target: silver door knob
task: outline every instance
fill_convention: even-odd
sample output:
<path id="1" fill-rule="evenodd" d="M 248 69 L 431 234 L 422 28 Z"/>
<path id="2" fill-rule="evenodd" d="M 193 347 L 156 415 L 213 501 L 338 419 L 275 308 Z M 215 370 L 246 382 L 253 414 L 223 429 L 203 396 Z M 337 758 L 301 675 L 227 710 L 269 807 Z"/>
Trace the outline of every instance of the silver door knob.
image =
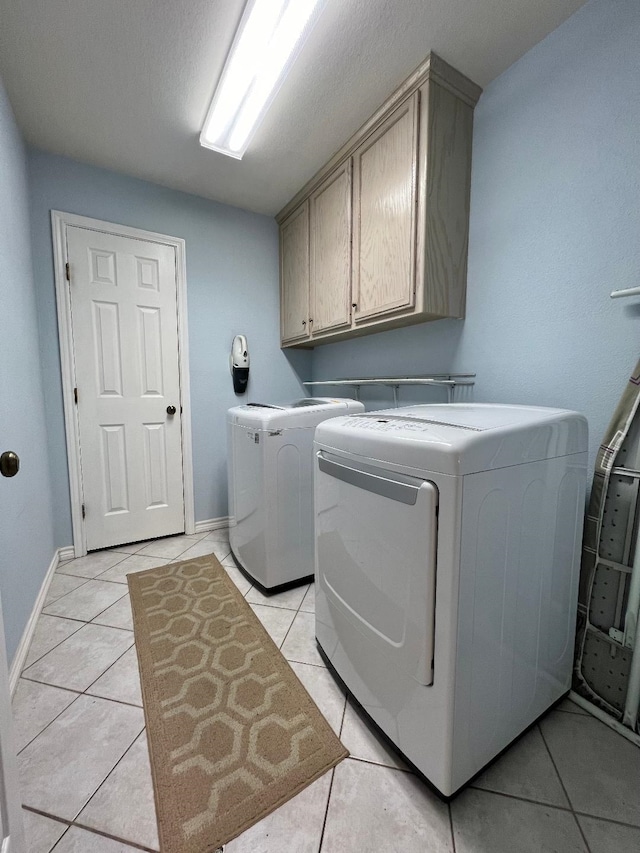
<path id="1" fill-rule="evenodd" d="M 0 474 L 5 477 L 13 477 L 19 472 L 20 462 L 18 455 L 11 451 L 5 451 L 0 456 Z"/>

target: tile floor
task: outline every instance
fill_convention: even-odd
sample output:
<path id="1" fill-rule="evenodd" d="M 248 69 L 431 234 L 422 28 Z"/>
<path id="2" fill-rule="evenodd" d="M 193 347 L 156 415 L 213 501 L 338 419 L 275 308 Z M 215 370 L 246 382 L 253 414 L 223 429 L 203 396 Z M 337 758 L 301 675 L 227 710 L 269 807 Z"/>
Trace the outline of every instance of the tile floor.
<path id="1" fill-rule="evenodd" d="M 105 551 L 60 565 L 52 583 L 13 702 L 29 853 L 124 853 L 135 850 L 158 851 L 154 807 L 126 574 L 192 556 L 215 552 L 352 756 L 243 835 L 226 845 L 225 853 L 366 853 L 373 851 L 419 853 L 575 853 L 628 853 L 640 851 L 640 750 L 568 701 L 551 712 L 448 807 L 435 797 L 372 732 L 331 677 L 314 646 L 313 584 L 267 599 L 235 568 L 225 530 L 209 534 L 182 536 Z"/>

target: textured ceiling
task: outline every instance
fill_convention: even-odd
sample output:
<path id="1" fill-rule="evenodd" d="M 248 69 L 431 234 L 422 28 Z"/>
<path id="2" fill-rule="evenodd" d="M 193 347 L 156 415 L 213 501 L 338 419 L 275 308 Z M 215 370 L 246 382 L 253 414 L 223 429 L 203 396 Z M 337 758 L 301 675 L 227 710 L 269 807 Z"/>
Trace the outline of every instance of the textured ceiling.
<path id="1" fill-rule="evenodd" d="M 264 213 L 276 213 L 432 49 L 483 87 L 508 67 L 583 4 L 583 0 L 328 0 L 317 24 L 241 162 L 199 147 L 198 135 L 245 1 L 239 0 L 0 0 L 0 71 L 24 136 L 31 145 L 172 187 Z"/>

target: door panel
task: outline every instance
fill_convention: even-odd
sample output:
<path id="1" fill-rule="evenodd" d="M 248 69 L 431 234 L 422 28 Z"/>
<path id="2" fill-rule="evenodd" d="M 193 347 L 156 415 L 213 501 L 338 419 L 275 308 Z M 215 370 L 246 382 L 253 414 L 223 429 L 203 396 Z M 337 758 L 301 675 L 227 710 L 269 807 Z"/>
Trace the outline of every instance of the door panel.
<path id="1" fill-rule="evenodd" d="M 171 246 L 75 227 L 67 227 L 67 237 L 75 366 L 78 395 L 78 417 L 87 546 L 90 550 L 184 531 L 184 520 L 175 254 Z M 168 415 L 167 406 L 176 406 L 176 415 Z"/>
<path id="2" fill-rule="evenodd" d="M 311 331 L 313 335 L 350 325 L 351 318 L 351 159 L 329 177 L 311 197 L 310 220 L 310 240 L 311 252 L 310 267 L 313 321 Z"/>
<path id="3" fill-rule="evenodd" d="M 355 321 L 413 305 L 415 301 L 415 262 L 417 193 L 418 93 L 416 93 L 391 114 L 387 120 L 354 153 L 354 204 L 355 208 L 353 246 Z"/>
<path id="4" fill-rule="evenodd" d="M 309 338 L 309 204 L 306 200 L 280 227 L 281 290 L 281 336 L 283 342 L 302 340 Z"/>

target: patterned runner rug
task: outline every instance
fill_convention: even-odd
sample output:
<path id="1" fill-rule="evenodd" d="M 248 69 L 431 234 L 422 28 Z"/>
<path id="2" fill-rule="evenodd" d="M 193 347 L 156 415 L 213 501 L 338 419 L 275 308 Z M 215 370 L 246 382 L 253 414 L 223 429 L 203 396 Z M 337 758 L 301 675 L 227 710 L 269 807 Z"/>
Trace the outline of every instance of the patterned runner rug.
<path id="1" fill-rule="evenodd" d="M 348 754 L 217 559 L 212 555 L 128 575 L 162 853 L 210 853 L 280 806 L 343 759 Z"/>

